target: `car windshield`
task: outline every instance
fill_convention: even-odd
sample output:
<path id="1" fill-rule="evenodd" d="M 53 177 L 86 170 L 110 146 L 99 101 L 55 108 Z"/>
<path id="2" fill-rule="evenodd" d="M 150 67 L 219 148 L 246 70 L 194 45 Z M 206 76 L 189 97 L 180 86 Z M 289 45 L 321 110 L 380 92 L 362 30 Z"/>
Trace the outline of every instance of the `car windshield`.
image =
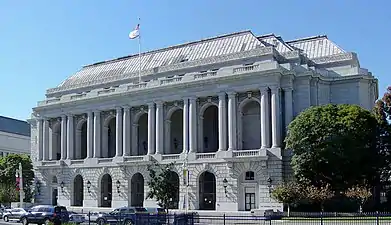
<path id="1" fill-rule="evenodd" d="M 67 211 L 68 210 L 64 207 L 55 207 L 55 212 L 57 213 L 61 213 L 59 212 L 63 213 L 66 213 Z"/>
<path id="2" fill-rule="evenodd" d="M 146 212 L 147 210 L 145 208 L 137 207 L 135 209 L 136 212 Z"/>

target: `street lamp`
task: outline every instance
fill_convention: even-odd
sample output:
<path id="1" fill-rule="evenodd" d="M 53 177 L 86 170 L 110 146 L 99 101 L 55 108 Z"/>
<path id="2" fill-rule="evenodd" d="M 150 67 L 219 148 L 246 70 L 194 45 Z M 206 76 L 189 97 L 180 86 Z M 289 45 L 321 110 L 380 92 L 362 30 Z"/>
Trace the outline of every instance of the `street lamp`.
<path id="1" fill-rule="evenodd" d="M 64 188 L 65 184 L 63 180 L 60 184 L 61 192 L 64 193 Z"/>
<path id="2" fill-rule="evenodd" d="M 272 184 L 272 180 L 271 177 L 268 177 L 267 181 L 269 190 L 269 193 L 271 193 Z"/>
<path id="3" fill-rule="evenodd" d="M 37 195 L 40 195 L 40 183 L 38 179 L 36 182 L 36 186 L 35 184 L 36 187 Z"/>
<path id="4" fill-rule="evenodd" d="M 120 186 L 121 184 L 119 180 L 117 180 L 116 185 L 117 189 L 117 193 L 120 193 Z"/>
<path id="5" fill-rule="evenodd" d="M 227 193 L 228 182 L 226 178 L 224 178 L 223 183 L 223 185 L 225 192 L 226 197 L 228 197 L 228 193 L 227 195 L 228 191 Z"/>
<path id="6" fill-rule="evenodd" d="M 87 189 L 88 193 L 91 193 L 90 189 L 91 187 L 91 183 L 88 179 L 87 184 Z"/>

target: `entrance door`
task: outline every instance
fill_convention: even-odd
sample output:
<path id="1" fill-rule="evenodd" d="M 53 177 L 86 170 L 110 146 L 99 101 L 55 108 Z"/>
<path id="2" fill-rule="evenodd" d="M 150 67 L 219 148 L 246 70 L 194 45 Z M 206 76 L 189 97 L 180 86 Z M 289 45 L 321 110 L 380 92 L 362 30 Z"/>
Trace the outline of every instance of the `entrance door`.
<path id="1" fill-rule="evenodd" d="M 52 205 L 55 206 L 58 204 L 58 190 L 57 188 L 53 188 L 52 191 Z"/>
<path id="2" fill-rule="evenodd" d="M 255 205 L 255 193 L 245 193 L 245 211 L 251 211 L 251 210 L 256 208 Z"/>

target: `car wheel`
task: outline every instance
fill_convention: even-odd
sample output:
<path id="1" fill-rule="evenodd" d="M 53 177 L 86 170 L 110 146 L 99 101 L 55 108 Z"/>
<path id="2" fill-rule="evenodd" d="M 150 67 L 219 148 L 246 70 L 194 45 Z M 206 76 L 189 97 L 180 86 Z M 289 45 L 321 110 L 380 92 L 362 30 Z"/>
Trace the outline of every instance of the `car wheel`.
<path id="1" fill-rule="evenodd" d="M 4 216 L 3 219 L 5 222 L 9 222 L 8 216 Z"/>
<path id="2" fill-rule="evenodd" d="M 28 225 L 28 221 L 27 218 L 22 218 L 22 224 L 24 225 Z"/>
<path id="3" fill-rule="evenodd" d="M 105 225 L 105 221 L 102 219 L 98 219 L 96 223 L 99 225 Z"/>
<path id="4" fill-rule="evenodd" d="M 47 218 L 46 218 L 44 223 L 45 225 L 49 225 L 50 224 L 50 220 Z"/>
<path id="5" fill-rule="evenodd" d="M 124 223 L 124 225 L 133 225 L 133 224 L 131 220 L 125 220 Z"/>

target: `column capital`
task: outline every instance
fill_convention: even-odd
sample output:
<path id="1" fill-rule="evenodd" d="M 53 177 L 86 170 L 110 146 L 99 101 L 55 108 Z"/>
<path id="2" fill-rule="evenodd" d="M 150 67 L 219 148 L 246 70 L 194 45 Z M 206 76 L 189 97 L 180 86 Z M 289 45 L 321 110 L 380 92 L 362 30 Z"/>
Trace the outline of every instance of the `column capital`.
<path id="1" fill-rule="evenodd" d="M 155 107 L 155 103 L 153 102 L 148 102 L 147 105 L 150 109 L 151 108 Z"/>
<path id="2" fill-rule="evenodd" d="M 101 111 L 99 110 L 92 110 L 94 114 L 100 114 Z"/>
<path id="3" fill-rule="evenodd" d="M 276 93 L 276 92 L 280 91 L 281 87 L 280 89 L 280 86 L 274 85 L 276 86 L 269 86 L 269 88 L 270 88 L 272 93 Z"/>
<path id="4" fill-rule="evenodd" d="M 192 101 L 195 101 L 199 98 L 196 96 L 191 96 L 187 98 Z"/>
<path id="5" fill-rule="evenodd" d="M 226 94 L 225 92 L 220 92 L 218 93 L 217 93 L 219 98 L 223 98 L 227 95 Z"/>
<path id="6" fill-rule="evenodd" d="M 122 107 L 118 106 L 116 106 L 115 109 L 117 112 L 121 112 L 122 111 Z"/>
<path id="7" fill-rule="evenodd" d="M 293 91 L 293 87 L 285 87 L 281 89 L 285 90 L 283 91 Z"/>
<path id="8" fill-rule="evenodd" d="M 93 116 L 93 112 L 94 111 L 91 110 L 87 111 L 87 115 L 88 117 L 92 117 Z"/>
<path id="9" fill-rule="evenodd" d="M 233 98 L 236 97 L 237 93 L 234 91 L 228 91 L 227 94 L 229 98 Z"/>
<path id="10" fill-rule="evenodd" d="M 269 91 L 269 87 L 265 86 L 261 86 L 259 89 L 262 95 L 262 93 L 267 93 Z"/>
<path id="11" fill-rule="evenodd" d="M 130 111 L 131 107 L 132 106 L 126 105 L 125 104 L 122 108 L 127 111 Z"/>
<path id="12" fill-rule="evenodd" d="M 73 118 L 74 116 L 74 114 L 70 113 L 68 113 L 65 115 L 69 118 Z"/>
<path id="13" fill-rule="evenodd" d="M 155 103 L 157 107 L 162 107 L 164 102 L 161 100 L 157 100 L 153 102 Z"/>

